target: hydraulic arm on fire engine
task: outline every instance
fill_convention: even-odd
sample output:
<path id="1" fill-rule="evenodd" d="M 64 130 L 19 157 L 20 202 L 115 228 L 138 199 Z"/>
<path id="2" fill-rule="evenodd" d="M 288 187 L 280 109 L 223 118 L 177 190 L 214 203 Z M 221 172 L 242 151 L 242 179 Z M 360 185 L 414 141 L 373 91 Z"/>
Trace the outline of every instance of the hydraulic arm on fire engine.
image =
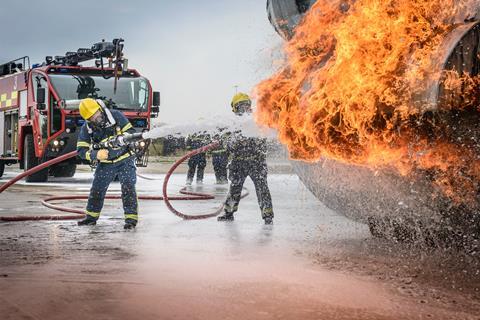
<path id="1" fill-rule="evenodd" d="M 107 75 L 104 68 L 104 58 L 108 60 L 108 68 L 113 68 L 114 70 L 113 74 L 114 78 L 114 93 L 116 93 L 118 78 L 123 74 L 123 70 L 128 69 L 128 61 L 124 56 L 123 52 L 124 46 L 124 40 L 120 38 L 114 40 L 111 42 L 107 42 L 103 41 L 95 44 L 90 48 L 80 48 L 75 52 L 66 52 L 64 56 L 47 56 L 45 62 L 46 65 L 55 65 L 76 66 L 80 63 L 94 59 L 96 59 L 95 64 L 96 66 L 101 68 L 104 78 L 107 79 L 111 77 L 111 75 Z"/>
<path id="2" fill-rule="evenodd" d="M 106 58 L 109 62 L 109 67 L 113 67 L 114 63 L 123 64 L 127 62 L 123 58 L 124 39 L 115 39 L 111 42 L 107 42 L 103 41 L 95 44 L 90 48 L 80 48 L 75 52 L 66 52 L 64 56 L 47 56 L 45 61 L 46 65 L 55 65 L 76 66 L 80 63 L 94 59 L 100 59 L 96 62 L 97 66 L 100 66 L 102 58 Z"/>

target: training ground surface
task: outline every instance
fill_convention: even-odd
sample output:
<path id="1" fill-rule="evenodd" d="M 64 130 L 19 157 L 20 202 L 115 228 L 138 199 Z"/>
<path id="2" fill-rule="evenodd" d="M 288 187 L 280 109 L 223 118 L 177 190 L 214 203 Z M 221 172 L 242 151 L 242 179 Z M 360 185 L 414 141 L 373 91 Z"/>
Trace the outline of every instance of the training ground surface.
<path id="1" fill-rule="evenodd" d="M 77 227 L 75 221 L 53 222 L 0 223 L 0 319 L 9 319 L 281 319 L 480 319 L 480 280 L 478 261 L 465 259 L 455 253 L 421 252 L 416 249 L 371 238 L 366 226 L 349 220 L 332 212 L 306 190 L 296 176 L 288 174 L 272 174 L 269 178 L 276 216 L 273 226 L 263 226 L 251 181 L 245 184 L 252 194 L 242 201 L 235 222 L 221 223 L 213 219 L 201 221 L 183 221 L 170 213 L 161 201 L 140 201 L 140 223 L 135 231 L 124 232 L 120 201 L 109 201 L 96 227 Z M 25 214 L 51 214 L 55 212 L 41 206 L 38 200 L 49 195 L 80 194 L 88 192 L 92 174 L 84 170 L 72 178 L 57 179 L 45 184 L 21 184 L 0 195 L 0 215 Z M 207 174 L 204 185 L 191 187 L 195 191 L 214 192 L 220 197 L 217 201 L 174 203 L 177 208 L 190 213 L 204 213 L 218 208 L 227 190 L 227 186 L 215 186 L 212 174 Z M 138 193 L 150 195 L 160 194 L 162 181 L 149 181 L 138 179 Z M 175 195 L 186 178 L 182 173 L 172 176 L 170 193 Z M 161 179 L 163 174 L 151 168 L 142 170 L 142 174 Z M 70 207 L 84 208 L 84 202 L 62 203 Z M 1 180 L 5 181 L 16 173 L 10 170 Z M 120 190 L 117 182 L 110 187 L 115 194 Z"/>

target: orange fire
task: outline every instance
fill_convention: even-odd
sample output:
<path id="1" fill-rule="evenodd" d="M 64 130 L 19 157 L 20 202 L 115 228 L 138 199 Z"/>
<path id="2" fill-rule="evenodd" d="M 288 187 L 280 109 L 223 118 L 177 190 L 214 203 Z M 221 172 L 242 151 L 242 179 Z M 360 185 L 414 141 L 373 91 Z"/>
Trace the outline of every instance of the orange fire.
<path id="1" fill-rule="evenodd" d="M 473 17 L 478 5 L 477 0 L 366 0 L 348 1 L 320 0 L 315 3 L 296 30 L 294 37 L 285 45 L 286 61 L 281 70 L 256 87 L 257 108 L 256 119 L 260 124 L 278 129 L 280 141 L 287 145 L 293 159 L 316 161 L 324 157 L 347 163 L 375 167 L 392 166 L 405 175 L 417 169 L 434 171 L 433 181 L 450 197 L 463 202 L 474 199 L 461 191 L 477 189 L 476 181 L 480 181 L 480 165 L 478 154 L 470 147 L 469 142 L 458 143 L 445 133 L 448 129 L 426 113 L 434 107 L 424 94 L 428 89 L 428 84 L 440 81 L 454 94 L 460 89 L 465 96 L 464 109 L 478 106 L 479 78 L 441 71 L 439 57 L 445 39 L 451 31 L 468 17 Z M 444 106 L 445 111 L 454 107 Z"/>

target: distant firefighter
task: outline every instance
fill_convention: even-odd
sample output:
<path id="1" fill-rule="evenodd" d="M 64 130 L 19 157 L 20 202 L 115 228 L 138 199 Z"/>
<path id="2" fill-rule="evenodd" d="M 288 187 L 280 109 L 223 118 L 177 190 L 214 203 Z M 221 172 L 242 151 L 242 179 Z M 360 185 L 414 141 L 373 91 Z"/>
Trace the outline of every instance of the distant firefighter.
<path id="1" fill-rule="evenodd" d="M 266 159 L 267 149 L 267 143 L 266 139 L 245 136 L 240 133 L 226 134 L 223 142 L 231 156 L 231 161 L 228 167 L 231 184 L 227 198 L 225 202 L 224 214 L 218 217 L 218 221 L 234 221 L 234 214 L 238 209 L 244 182 L 249 175 L 255 186 L 258 201 L 265 224 L 272 224 L 274 215 L 271 197 L 267 181 L 267 176 L 268 172 Z M 245 116 L 252 113 L 252 102 L 248 95 L 241 93 L 237 93 L 233 98 L 231 103 L 232 111 L 238 116 Z"/>
<path id="2" fill-rule="evenodd" d="M 212 159 L 212 164 L 213 166 L 217 184 L 228 184 L 228 175 L 227 171 L 228 161 L 229 156 L 228 151 L 226 147 L 221 145 L 211 151 Z M 219 128 L 220 134 L 215 135 L 213 140 L 219 140 L 221 136 L 221 132 L 225 130 L 223 127 L 221 130 Z"/>
<path id="3" fill-rule="evenodd" d="M 189 169 L 188 169 L 186 185 L 191 185 L 196 174 L 196 184 L 203 184 L 204 172 L 206 165 L 206 153 L 204 152 L 193 156 L 189 159 L 188 164 Z M 186 140 L 186 144 L 187 150 L 195 150 L 207 145 L 210 141 L 210 137 L 204 133 L 199 133 L 197 134 L 193 134 L 188 136 Z"/>

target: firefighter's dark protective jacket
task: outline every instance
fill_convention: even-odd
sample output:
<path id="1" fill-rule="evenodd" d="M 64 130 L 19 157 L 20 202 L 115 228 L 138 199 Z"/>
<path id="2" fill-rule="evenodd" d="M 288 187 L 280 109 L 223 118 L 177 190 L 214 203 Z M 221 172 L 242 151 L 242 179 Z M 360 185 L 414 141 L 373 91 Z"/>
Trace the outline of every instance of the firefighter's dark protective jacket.
<path id="1" fill-rule="evenodd" d="M 107 113 L 110 112 L 112 118 L 108 120 L 114 122 L 103 128 L 93 128 L 86 121 L 80 130 L 77 142 L 77 150 L 80 158 L 92 162 L 97 160 L 97 154 L 98 150 L 91 150 L 92 144 L 103 142 L 117 135 L 127 133 L 135 133 L 135 130 L 129 121 L 120 111 L 114 110 L 106 110 Z M 121 146 L 123 147 L 112 149 L 114 148 L 109 148 L 109 155 L 107 160 L 99 161 L 103 163 L 115 163 L 121 161 L 134 155 L 132 151 L 130 151 L 128 146 Z"/>
<path id="2" fill-rule="evenodd" d="M 247 137 L 243 136 L 240 132 L 236 132 L 231 135 L 227 134 L 226 139 L 226 149 L 231 156 L 232 161 L 252 160 L 261 161 L 266 161 L 267 151 L 267 140 L 264 138 L 251 137 Z"/>

